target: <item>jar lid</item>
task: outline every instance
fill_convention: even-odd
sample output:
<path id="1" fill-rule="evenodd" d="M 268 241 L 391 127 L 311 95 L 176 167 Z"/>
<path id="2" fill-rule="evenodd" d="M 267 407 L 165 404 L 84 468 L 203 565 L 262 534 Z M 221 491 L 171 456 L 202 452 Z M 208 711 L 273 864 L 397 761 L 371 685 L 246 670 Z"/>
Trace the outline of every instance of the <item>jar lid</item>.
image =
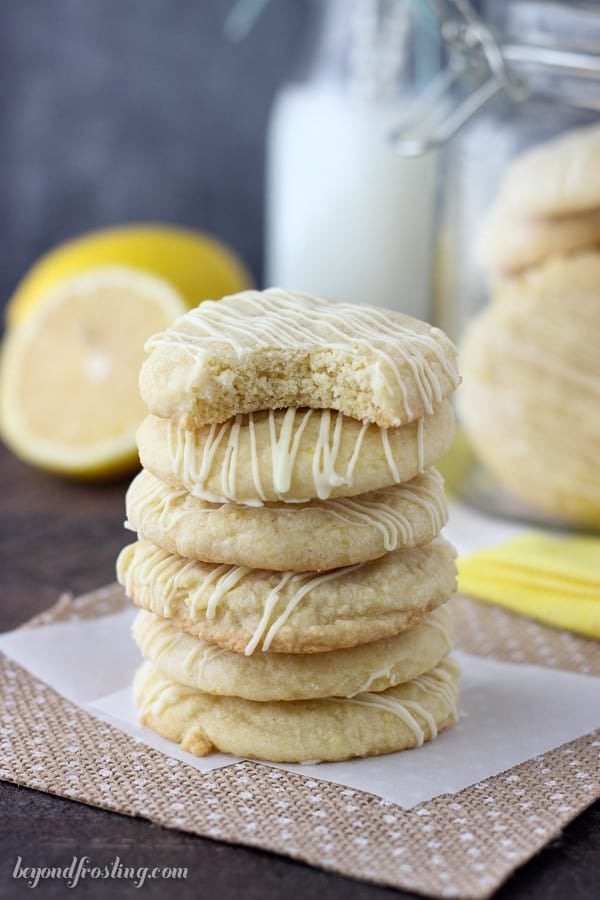
<path id="1" fill-rule="evenodd" d="M 544 2 L 540 0 L 514 0 L 500 5 L 501 14 L 494 23 L 501 37 L 485 23 L 468 0 L 449 0 L 444 6 L 437 0 L 433 0 L 438 17 L 441 34 L 447 50 L 448 64 L 389 137 L 393 148 L 403 156 L 419 156 L 446 143 L 486 104 L 499 93 L 518 104 L 534 93 L 557 97 L 570 105 L 600 110 L 600 100 L 597 83 L 600 78 L 600 11 L 598 6 Z"/>
<path id="2" fill-rule="evenodd" d="M 516 44 L 533 48 L 542 47 L 600 56 L 600 11 L 598 4 L 582 3 L 549 2 L 545 0 L 511 0 L 501 5 L 501 18 L 495 21 L 491 20 L 492 25 L 501 30 L 504 44 Z"/>
<path id="3" fill-rule="evenodd" d="M 600 110 L 598 83 L 600 79 L 600 7 L 587 4 L 568 4 L 525 0 L 525 2 L 512 2 L 506 5 L 506 20 L 503 38 L 503 54 L 510 66 L 528 81 L 530 89 L 539 95 L 553 96 L 573 106 Z"/>

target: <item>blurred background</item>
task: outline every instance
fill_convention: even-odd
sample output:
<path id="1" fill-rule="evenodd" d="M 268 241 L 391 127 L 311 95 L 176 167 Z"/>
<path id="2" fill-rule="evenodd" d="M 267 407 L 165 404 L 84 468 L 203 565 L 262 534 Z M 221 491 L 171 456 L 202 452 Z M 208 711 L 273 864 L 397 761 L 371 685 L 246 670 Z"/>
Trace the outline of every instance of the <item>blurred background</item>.
<path id="1" fill-rule="evenodd" d="M 457 457 L 456 491 L 485 509 L 596 528 L 600 519 L 597 410 L 600 380 L 596 336 L 600 289 L 600 2 L 594 0 L 240 0 L 22 0 L 0 6 L 0 303 L 10 303 L 0 379 L 0 435 L 15 452 L 38 465 L 73 475 L 80 471 L 72 459 L 76 421 L 79 441 L 94 446 L 128 420 L 130 431 L 143 414 L 136 381 L 146 339 L 196 303 L 255 286 L 277 285 L 351 302 L 385 306 L 437 324 L 461 347 L 459 414 L 469 440 Z M 38 266 L 15 295 L 14 288 L 48 250 L 83 234 L 129 223 L 172 223 L 195 232 L 109 236 L 107 244 L 70 245 Z M 93 289 L 70 278 L 115 265 L 157 276 L 164 284 L 115 285 L 104 272 Z M 128 396 L 132 407 L 96 436 L 94 409 L 117 410 Z M 54 346 L 49 344 L 53 295 L 69 292 Z M 426 89 L 448 71 L 436 102 L 420 102 Z M 120 454 L 95 448 L 103 472 Z M 469 442 L 485 465 L 477 479 Z M 181 294 L 178 303 L 165 295 L 165 284 Z M 577 394 L 579 405 L 555 399 Z M 130 438 L 128 463 L 138 464 Z M 137 314 L 137 327 L 123 324 Z"/>
<path id="2" fill-rule="evenodd" d="M 224 22 L 234 3 L 219 0 L 21 0 L 0 5 L 0 214 L 0 300 L 4 304 L 21 276 L 39 255 L 53 245 L 85 231 L 120 223 L 140 221 L 168 221 L 206 230 L 226 242 L 242 256 L 257 281 L 262 279 L 262 266 L 265 127 L 273 94 L 286 75 L 303 34 L 308 6 L 303 0 L 269 3 L 246 41 L 234 43 L 223 35 Z"/>

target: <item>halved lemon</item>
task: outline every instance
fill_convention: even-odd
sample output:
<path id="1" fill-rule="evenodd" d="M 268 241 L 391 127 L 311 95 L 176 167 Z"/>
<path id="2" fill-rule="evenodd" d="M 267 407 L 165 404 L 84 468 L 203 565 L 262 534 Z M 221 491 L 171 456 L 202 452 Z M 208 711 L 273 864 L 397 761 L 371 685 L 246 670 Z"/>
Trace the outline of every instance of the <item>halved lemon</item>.
<path id="1" fill-rule="evenodd" d="M 37 304 L 21 322 L 13 326 L 5 336 L 0 365 L 0 430 L 2 437 L 18 456 L 39 467 L 71 476 L 92 477 L 112 475 L 132 469 L 137 463 L 135 432 L 146 412 L 138 391 L 138 375 L 144 356 L 146 338 L 168 326 L 189 307 L 174 288 L 160 278 L 126 267 L 101 267 L 63 280 Z"/>
<path id="2" fill-rule="evenodd" d="M 117 265 L 138 269 L 166 280 L 180 295 L 190 308 L 205 299 L 214 299 L 246 289 L 252 285 L 252 278 L 242 262 L 234 252 L 217 240 L 202 232 L 166 224 L 132 224 L 95 231 L 64 243 L 46 253 L 28 272 L 18 286 L 7 306 L 6 313 L 7 324 L 11 326 L 21 321 L 47 296 L 48 292 L 67 278 L 92 268 Z"/>

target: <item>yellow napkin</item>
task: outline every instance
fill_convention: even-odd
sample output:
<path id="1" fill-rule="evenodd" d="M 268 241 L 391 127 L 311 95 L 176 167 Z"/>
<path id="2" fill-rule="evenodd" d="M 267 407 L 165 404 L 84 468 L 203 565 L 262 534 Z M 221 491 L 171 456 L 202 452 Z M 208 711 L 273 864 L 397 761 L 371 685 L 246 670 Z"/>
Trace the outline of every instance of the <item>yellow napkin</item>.
<path id="1" fill-rule="evenodd" d="M 513 611 L 555 626 L 600 639 L 600 539 L 586 536 L 553 537 L 540 534 L 527 534 L 509 540 L 497 546 L 480 550 L 457 560 L 459 590 L 464 594 L 507 607 Z"/>

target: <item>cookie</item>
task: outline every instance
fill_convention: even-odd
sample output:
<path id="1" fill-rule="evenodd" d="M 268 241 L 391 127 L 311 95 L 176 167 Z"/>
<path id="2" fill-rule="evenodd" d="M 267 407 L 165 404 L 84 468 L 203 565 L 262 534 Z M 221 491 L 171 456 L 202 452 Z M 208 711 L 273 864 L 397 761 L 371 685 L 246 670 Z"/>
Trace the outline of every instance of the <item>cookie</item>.
<path id="1" fill-rule="evenodd" d="M 395 636 L 355 647 L 323 653 L 305 654 L 257 653 L 249 657 L 228 651 L 177 630 L 171 622 L 143 610 L 139 612 L 133 627 L 133 636 L 144 657 L 150 660 L 163 675 L 175 682 L 199 689 L 207 693 L 259 701 L 311 699 L 332 696 L 350 697 L 363 692 L 378 692 L 415 678 L 434 667 L 450 651 L 452 642 L 452 617 L 447 607 L 443 606 L 427 615 L 420 624 Z"/>
<path id="2" fill-rule="evenodd" d="M 554 260 L 515 279 L 497 285 L 493 303 L 473 321 L 465 336 L 461 359 L 465 380 L 458 397 L 461 420 L 477 454 L 502 485 L 531 506 L 556 518 L 587 527 L 600 526 L 600 420 L 598 416 L 600 402 L 600 252 Z"/>
<path id="3" fill-rule="evenodd" d="M 236 415 L 269 409 L 306 407 L 337 410 L 352 418 L 394 428 L 430 414 L 458 385 L 455 348 L 445 334 L 436 328 L 402 314 L 374 307 L 332 302 L 308 295 L 275 288 L 261 292 L 248 291 L 215 301 L 206 301 L 147 342 L 148 357 L 140 372 L 140 392 L 151 413 L 189 427 L 224 422 Z"/>
<path id="4" fill-rule="evenodd" d="M 247 566 L 253 568 L 300 572 L 328 570 L 374 559 L 401 547 L 411 547 L 430 542 L 447 522 L 447 512 L 442 478 L 433 468 L 405 483 L 351 498 L 295 504 L 278 503 L 254 507 L 231 504 L 213 504 L 194 497 L 185 490 L 171 487 L 144 470 L 132 481 L 126 496 L 128 525 L 140 538 L 149 540 L 171 553 L 208 562 Z"/>
<path id="5" fill-rule="evenodd" d="M 134 692 L 141 723 L 195 755 L 204 756 L 216 750 L 242 757 L 277 762 L 315 763 L 321 761 L 335 761 L 383 754 L 419 746 L 456 722 L 458 714 L 458 666 L 449 656 L 429 672 L 417 678 L 379 693 L 365 692 L 351 698 L 259 702 L 237 698 L 212 695 L 170 680 L 149 662 L 144 663 L 135 675 Z"/>
<path id="6" fill-rule="evenodd" d="M 518 217 L 558 217 L 576 214 L 600 207 L 600 124 L 570 131 L 552 140 L 532 147 L 513 161 L 507 170 L 499 191 L 501 205 Z"/>
<path id="7" fill-rule="evenodd" d="M 508 273 L 517 272 L 543 261 L 549 257 L 566 255 L 600 245 L 600 208 L 584 213 L 557 218 L 518 218 L 496 205 L 482 224 L 477 247 L 477 259 L 483 267 L 493 272 Z"/>
<path id="8" fill-rule="evenodd" d="M 248 655 L 259 649 L 285 653 L 311 653 L 350 647 L 388 637 L 419 623 L 431 611 L 444 603 L 455 589 L 454 550 L 443 538 L 438 538 L 423 547 L 394 551 L 376 560 L 322 573 L 282 573 L 245 567 L 208 564 L 170 554 L 148 541 L 139 541 L 125 547 L 117 559 L 117 577 L 138 607 L 170 620 L 179 629 L 236 652 Z"/>
<path id="9" fill-rule="evenodd" d="M 454 434 L 454 415 L 450 401 L 444 401 L 433 413 L 400 428 L 383 429 L 328 410 L 296 409 L 263 411 L 233 418 L 222 424 L 191 430 L 180 428 L 174 420 L 148 416 L 138 430 L 137 439 L 141 464 L 161 480 L 211 503 L 232 502 L 249 506 L 281 501 L 290 503 L 357 495 L 409 480 L 432 465 L 450 449 Z"/>

